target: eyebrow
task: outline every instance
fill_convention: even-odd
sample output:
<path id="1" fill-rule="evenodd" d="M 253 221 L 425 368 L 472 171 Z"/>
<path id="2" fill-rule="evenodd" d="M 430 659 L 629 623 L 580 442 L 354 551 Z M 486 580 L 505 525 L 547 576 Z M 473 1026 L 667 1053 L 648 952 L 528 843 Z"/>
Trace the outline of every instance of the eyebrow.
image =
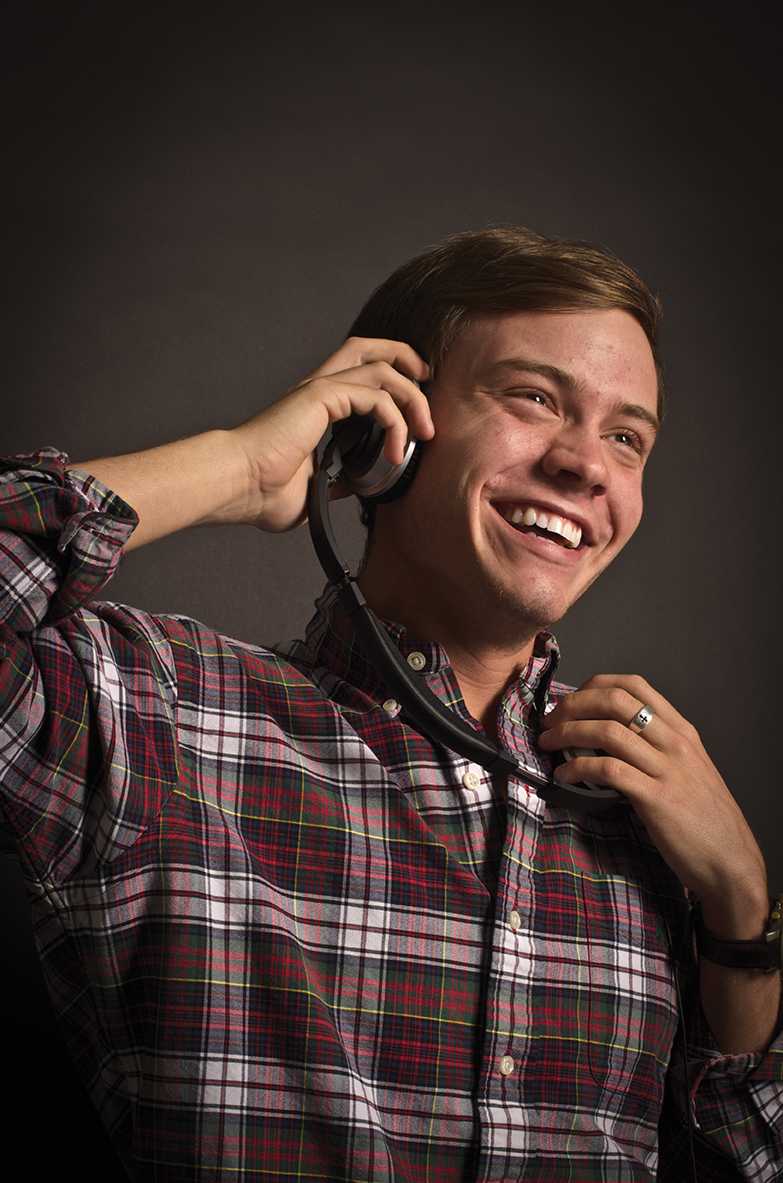
<path id="1" fill-rule="evenodd" d="M 489 378 L 501 376 L 505 373 L 526 372 L 539 374 L 549 379 L 554 383 L 571 392 L 576 392 L 582 389 L 582 384 L 571 374 L 557 366 L 520 357 L 514 357 L 497 361 L 484 372 L 484 376 Z M 647 408 L 639 404 L 628 402 L 616 404 L 613 411 L 627 417 L 631 417 L 644 422 L 656 433 L 660 430 L 660 419 Z"/>

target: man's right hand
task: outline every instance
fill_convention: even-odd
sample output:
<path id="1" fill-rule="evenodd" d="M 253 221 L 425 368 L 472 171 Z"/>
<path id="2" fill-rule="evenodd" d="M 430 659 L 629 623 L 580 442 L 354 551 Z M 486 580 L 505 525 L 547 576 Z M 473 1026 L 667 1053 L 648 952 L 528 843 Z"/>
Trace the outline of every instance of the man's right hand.
<path id="1" fill-rule="evenodd" d="M 308 480 L 313 470 L 315 449 L 330 424 L 354 414 L 373 414 L 387 432 L 384 453 L 393 464 L 402 462 L 408 435 L 425 440 L 435 434 L 427 400 L 416 384 L 429 378 L 429 367 L 410 345 L 399 341 L 351 337 L 320 366 L 269 407 L 234 429 L 217 429 L 140 452 L 68 465 L 93 474 L 134 509 L 140 521 L 124 548 L 129 551 L 184 528 L 201 524 L 247 523 L 263 530 L 279 532 L 291 529 L 305 520 Z M 339 481 L 330 490 L 331 499 L 348 495 Z"/>
<path id="2" fill-rule="evenodd" d="M 305 521 L 308 481 L 314 469 L 315 448 L 331 424 L 355 414 L 372 414 L 386 430 L 384 453 L 391 464 L 402 462 L 408 438 L 430 439 L 434 432 L 428 401 L 415 382 L 427 381 L 430 367 L 409 344 L 393 340 L 350 337 L 332 356 L 272 405 L 230 432 L 243 449 L 248 465 L 249 495 L 247 515 L 241 519 L 263 530 L 277 532 L 289 530 Z M 332 499 L 347 496 L 346 489 L 339 481 L 329 490 Z"/>

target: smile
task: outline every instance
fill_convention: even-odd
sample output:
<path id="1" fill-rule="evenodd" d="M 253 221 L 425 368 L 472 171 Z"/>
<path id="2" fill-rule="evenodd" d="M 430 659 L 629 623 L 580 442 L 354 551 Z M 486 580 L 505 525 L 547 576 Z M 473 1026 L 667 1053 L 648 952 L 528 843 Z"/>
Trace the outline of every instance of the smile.
<path id="1" fill-rule="evenodd" d="M 561 548 L 577 550 L 582 547 L 582 527 L 570 519 L 534 505 L 523 505 L 512 503 L 493 503 L 493 507 L 504 520 L 517 532 L 550 541 Z"/>

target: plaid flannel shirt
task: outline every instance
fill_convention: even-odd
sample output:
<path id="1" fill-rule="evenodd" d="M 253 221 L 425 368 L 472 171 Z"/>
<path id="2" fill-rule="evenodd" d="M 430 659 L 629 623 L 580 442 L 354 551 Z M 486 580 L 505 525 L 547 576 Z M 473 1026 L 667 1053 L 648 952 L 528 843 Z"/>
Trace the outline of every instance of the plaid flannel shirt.
<path id="1" fill-rule="evenodd" d="M 48 448 L 0 463 L 0 750 L 3 814 L 16 842 L 28 887 L 43 973 L 77 1070 L 132 1177 L 137 1180 L 404 1181 L 419 1183 L 504 1180 L 588 1182 L 689 1178 L 683 1115 L 693 1114 L 699 1179 L 778 1180 L 783 1159 L 783 1034 L 763 1054 L 721 1055 L 700 1011 L 687 896 L 629 807 L 587 817 L 548 807 L 520 778 L 500 781 L 406 725 L 327 587 L 303 641 L 267 648 L 228 638 L 183 615 L 156 615 L 93 598 L 110 578 L 137 520 L 134 510 L 95 478 L 65 468 L 67 456 Z M 500 740 L 527 764 L 549 774 L 552 765 L 535 743 L 540 714 L 569 688 L 554 680 L 559 655 L 554 636 L 541 633 L 527 670 L 506 689 L 496 717 Z M 443 648 L 385 621 L 392 639 L 437 696 L 475 728 Z M 690 1074 L 685 1085 L 674 965 L 680 966 Z"/>

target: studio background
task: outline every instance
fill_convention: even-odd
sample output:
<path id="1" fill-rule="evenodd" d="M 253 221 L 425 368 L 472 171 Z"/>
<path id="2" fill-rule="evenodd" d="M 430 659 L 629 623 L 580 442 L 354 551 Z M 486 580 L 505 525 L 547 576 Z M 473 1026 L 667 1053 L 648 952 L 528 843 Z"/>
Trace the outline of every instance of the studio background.
<path id="1" fill-rule="evenodd" d="M 741 20 L 707 3 L 669 9 L 594 4 L 543 11 L 539 5 L 375 9 L 246 5 L 219 8 L 13 4 L 4 6 L 5 253 L 9 292 L 3 331 L 1 453 L 55 445 L 76 461 L 138 450 L 215 427 L 233 427 L 276 398 L 336 349 L 368 294 L 399 264 L 454 231 L 508 223 L 605 244 L 637 269 L 665 303 L 662 337 L 668 394 L 665 428 L 648 467 L 644 523 L 622 555 L 555 629 L 564 651 L 562 679 L 577 684 L 596 672 L 640 672 L 693 722 L 752 826 L 766 857 L 772 887 L 783 887 L 783 812 L 778 750 L 778 621 L 780 158 L 779 34 L 773 5 L 743 4 Z M 281 536 L 236 527 L 191 529 L 127 555 L 102 598 L 195 617 L 231 635 L 262 644 L 301 634 L 324 580 L 305 529 Z M 35 1146 L 39 1173 L 70 1164 L 85 1176 L 111 1160 L 60 1049 L 34 957 L 21 878 L 14 859 L 4 855 L 2 889 L 7 972 L 0 1001 L 19 1097 L 7 1128 L 21 1131 L 37 1099 L 46 1101 L 51 1137 Z M 341 502 L 335 511 L 345 554 L 356 564 L 364 543 L 355 502 Z"/>

